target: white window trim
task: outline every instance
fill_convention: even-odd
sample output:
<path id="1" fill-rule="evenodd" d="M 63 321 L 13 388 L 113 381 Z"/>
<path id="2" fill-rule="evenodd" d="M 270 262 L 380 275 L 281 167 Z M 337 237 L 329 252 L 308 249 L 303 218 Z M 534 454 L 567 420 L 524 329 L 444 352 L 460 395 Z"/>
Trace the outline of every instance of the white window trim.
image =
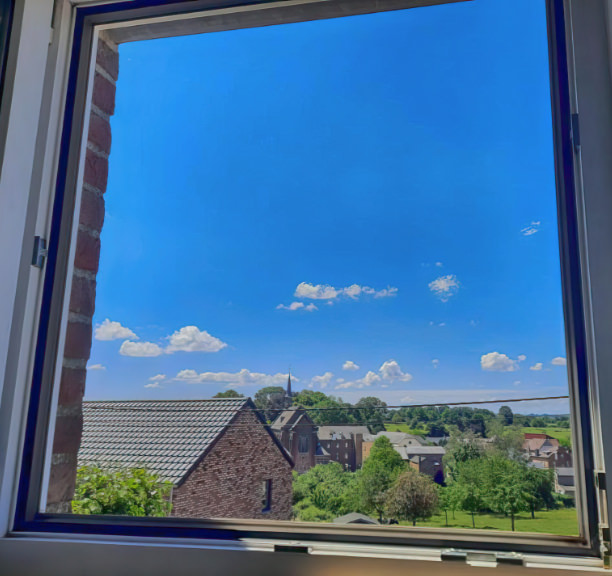
<path id="1" fill-rule="evenodd" d="M 52 11 L 49 0 L 18 0 L 7 74 L 14 74 L 10 94 L 6 94 L 3 112 L 10 111 L 0 183 L 0 268 L 3 280 L 0 286 L 0 448 L 0 534 L 5 534 L 10 526 L 29 382 L 42 273 L 30 265 L 33 235 L 48 237 L 49 218 L 66 78 L 66 67 L 70 54 L 72 6 L 91 3 L 59 1 L 55 8 L 55 30 L 50 30 Z M 589 323 L 593 385 L 593 423 L 602 426 L 596 430 L 598 467 L 603 470 L 604 455 L 612 462 L 612 421 L 604 416 L 612 410 L 612 387 L 603 385 L 612 377 L 612 333 L 612 301 L 609 292 L 612 264 L 607 247 L 612 245 L 612 200 L 607 192 L 612 189 L 612 170 L 608 158 L 612 157 L 612 84 L 610 80 L 610 48 L 605 30 L 610 0 L 566 0 L 572 15 L 572 34 L 575 50 L 574 107 L 580 112 L 582 170 L 576 174 L 583 201 L 582 246 L 589 276 L 584 273 Z M 214 557 L 221 567 L 226 562 L 230 573 L 256 573 L 251 556 L 259 551 L 272 550 L 277 541 L 254 540 L 230 544 L 170 541 L 130 538 L 48 536 L 23 534 L 18 538 L 0 538 L 0 558 L 5 566 L 19 567 L 25 561 L 40 574 L 60 572 L 64 574 L 81 573 L 85 564 L 90 574 L 108 573 L 108 561 L 130 562 L 130 574 L 147 555 L 166 560 L 157 564 L 157 570 L 175 557 L 186 570 L 200 568 Z M 448 573 L 448 566 L 433 549 L 404 548 L 391 552 L 388 547 L 357 546 L 353 554 L 375 558 L 412 558 L 414 569 Z M 551 569 L 569 568 L 597 570 L 598 560 L 594 559 L 560 559 L 531 555 L 526 564 Z M 347 545 L 307 544 L 314 555 L 307 558 L 315 570 L 333 566 L 312 556 L 352 555 Z M 304 556 L 274 554 L 260 564 L 263 569 L 285 566 L 291 557 L 303 562 Z M 61 556 L 60 565 L 48 565 L 49 555 Z M 490 559 L 473 557 L 471 563 L 490 565 Z M 366 560 L 361 567 L 371 574 L 372 560 Z M 469 568 L 453 564 L 453 573 L 462 573 Z M 118 553 L 114 561 L 109 554 L 109 546 Z M 236 555 L 239 549 L 250 550 L 251 554 Z M 193 561 L 184 561 L 186 548 Z M 47 36 L 54 38 L 50 51 Z"/>

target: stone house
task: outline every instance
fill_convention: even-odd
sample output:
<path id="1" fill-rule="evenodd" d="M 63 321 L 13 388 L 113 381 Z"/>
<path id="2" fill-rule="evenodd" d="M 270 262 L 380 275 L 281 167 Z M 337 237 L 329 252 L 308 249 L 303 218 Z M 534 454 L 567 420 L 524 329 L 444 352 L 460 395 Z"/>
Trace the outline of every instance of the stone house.
<path id="1" fill-rule="evenodd" d="M 532 463 L 538 463 L 545 468 L 569 468 L 573 466 L 573 457 L 571 449 L 560 445 L 559 440 L 545 434 L 531 433 L 526 433 L 524 436 L 523 449 Z"/>
<path id="2" fill-rule="evenodd" d="M 145 466 L 163 479 L 173 483 L 171 516 L 191 518 L 221 518 L 290 520 L 292 505 L 292 459 L 260 416 L 250 398 L 219 399 L 175 401 L 108 401 L 83 403 L 83 436 L 78 455 L 78 465 L 97 464 L 111 466 Z"/>
<path id="3" fill-rule="evenodd" d="M 290 455 L 295 465 L 295 470 L 301 474 L 307 471 L 317 464 L 317 450 L 318 446 L 317 427 L 304 409 L 297 407 L 293 407 L 281 412 L 270 426 L 280 443 Z M 328 456 L 320 451 L 319 456 Z"/>
<path id="4" fill-rule="evenodd" d="M 338 426 L 318 426 L 318 438 L 320 447 L 329 457 L 329 461 L 338 462 L 347 470 L 354 471 L 361 467 L 362 463 L 362 446 L 364 437 L 370 435 L 369 429 L 365 426 L 361 426 L 340 425 Z"/>

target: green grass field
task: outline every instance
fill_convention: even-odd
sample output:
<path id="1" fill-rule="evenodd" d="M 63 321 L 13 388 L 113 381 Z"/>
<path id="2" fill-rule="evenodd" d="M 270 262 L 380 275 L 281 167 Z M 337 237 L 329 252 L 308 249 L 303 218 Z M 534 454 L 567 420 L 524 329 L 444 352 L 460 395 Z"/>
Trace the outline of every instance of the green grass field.
<path id="1" fill-rule="evenodd" d="M 563 508 L 556 510 L 536 512 L 536 517 L 532 520 L 529 513 L 521 513 L 515 519 L 515 525 L 516 531 L 525 532 L 544 533 L 558 535 L 578 536 L 578 528 L 576 508 Z M 449 528 L 472 528 L 471 514 L 461 511 L 456 511 L 454 520 L 452 512 L 448 512 L 448 526 L 446 526 L 444 513 L 438 514 L 427 521 L 416 522 L 418 526 Z M 511 519 L 502 515 L 484 514 L 476 514 L 475 519 L 476 529 L 511 531 Z M 400 524 L 412 525 L 407 521 Z"/>
<path id="2" fill-rule="evenodd" d="M 541 433 L 546 434 L 554 438 L 558 439 L 561 444 L 567 446 L 571 446 L 571 430 L 568 428 L 550 427 L 544 427 L 540 428 L 532 427 L 523 427 L 522 429 L 524 433 Z"/>
<path id="3" fill-rule="evenodd" d="M 409 424 L 398 424 L 386 423 L 385 426 L 386 430 L 390 432 L 402 432 L 415 435 L 419 435 L 426 436 L 428 432 L 424 429 L 416 429 L 410 428 Z"/>

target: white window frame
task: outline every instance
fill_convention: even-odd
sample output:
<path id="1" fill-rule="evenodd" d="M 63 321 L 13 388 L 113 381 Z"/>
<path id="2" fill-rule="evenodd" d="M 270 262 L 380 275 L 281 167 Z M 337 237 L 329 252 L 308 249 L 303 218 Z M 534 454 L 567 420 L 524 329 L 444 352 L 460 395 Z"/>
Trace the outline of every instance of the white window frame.
<path id="1" fill-rule="evenodd" d="M 54 8 L 48 0 L 18 0 L 7 67 L 12 79 L 0 116 L 0 124 L 6 144 L 0 176 L 0 272 L 0 372 L 0 559 L 13 566 L 27 558 L 30 566 L 38 566 L 37 573 L 78 573 L 86 563 L 91 574 L 102 573 L 109 545 L 116 551 L 115 561 L 129 558 L 133 566 L 148 553 L 165 560 L 180 556 L 182 565 L 202 568 L 202 558 L 214 558 L 231 573 L 256 573 L 250 557 L 260 551 L 274 551 L 282 540 L 261 538 L 228 543 L 157 538 L 56 534 L 11 533 L 18 482 L 18 470 L 24 434 L 43 276 L 39 269 L 29 266 L 34 235 L 48 237 L 69 65 L 75 10 L 93 2 L 58 0 Z M 570 58 L 571 101 L 572 111 L 580 114 L 580 144 L 576 140 L 575 164 L 585 317 L 587 325 L 587 356 L 591 377 L 589 388 L 596 470 L 605 471 L 604 460 L 612 461 L 612 421 L 604 416 L 612 410 L 612 387 L 604 385 L 612 378 L 612 336 L 612 297 L 609 292 L 612 268 L 607 248 L 612 243 L 612 184 L 612 98 L 609 0 L 565 0 Z M 300 544 L 309 551 L 313 570 L 332 566 L 327 556 L 362 556 L 370 559 L 357 568 L 372 570 L 376 558 L 411 559 L 413 568 L 449 572 L 440 549 L 414 546 L 368 546 L 307 541 Z M 533 554 L 523 557 L 523 564 L 541 567 L 568 566 L 596 569 L 602 565 L 598 558 L 566 558 Z M 494 566 L 497 561 L 514 561 L 518 558 L 489 554 L 467 556 L 468 564 Z M 305 557 L 271 555 L 256 570 L 285 565 L 288 558 Z M 61 570 L 46 563 L 49 554 L 60 555 L 65 561 Z M 304 2 L 283 2 L 276 5 L 316 4 L 326 9 L 334 3 L 311 0 Z M 606 492 L 599 502 L 603 521 L 610 496 Z M 476 550 L 483 541 L 475 534 L 470 537 Z M 181 551 L 187 547 L 191 560 L 185 564 Z M 400 3 L 389 0 L 380 2 L 381 7 Z M 356 5 L 369 5 L 368 0 L 354 0 Z M 280 549 L 291 552 L 291 542 Z M 72 559 L 80 558 L 81 565 L 73 564 Z"/>

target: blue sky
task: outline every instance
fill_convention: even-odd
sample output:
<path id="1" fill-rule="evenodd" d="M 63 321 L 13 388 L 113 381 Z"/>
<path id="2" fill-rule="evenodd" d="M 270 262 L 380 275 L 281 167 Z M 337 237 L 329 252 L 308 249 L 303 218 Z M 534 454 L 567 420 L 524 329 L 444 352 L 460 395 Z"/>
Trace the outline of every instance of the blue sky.
<path id="1" fill-rule="evenodd" d="M 297 389 L 310 387 L 351 401 L 373 394 L 395 404 L 566 394 L 567 390 L 556 217 L 544 1 L 527 0 L 479 0 L 467 3 L 323 21 L 121 44 L 116 113 L 112 120 L 113 140 L 95 318 L 96 332 L 86 390 L 87 399 L 203 398 L 231 386 L 249 396 L 264 385 L 284 383 L 290 365 Z M 565 402 L 517 404 L 516 412 L 567 412 Z"/>

